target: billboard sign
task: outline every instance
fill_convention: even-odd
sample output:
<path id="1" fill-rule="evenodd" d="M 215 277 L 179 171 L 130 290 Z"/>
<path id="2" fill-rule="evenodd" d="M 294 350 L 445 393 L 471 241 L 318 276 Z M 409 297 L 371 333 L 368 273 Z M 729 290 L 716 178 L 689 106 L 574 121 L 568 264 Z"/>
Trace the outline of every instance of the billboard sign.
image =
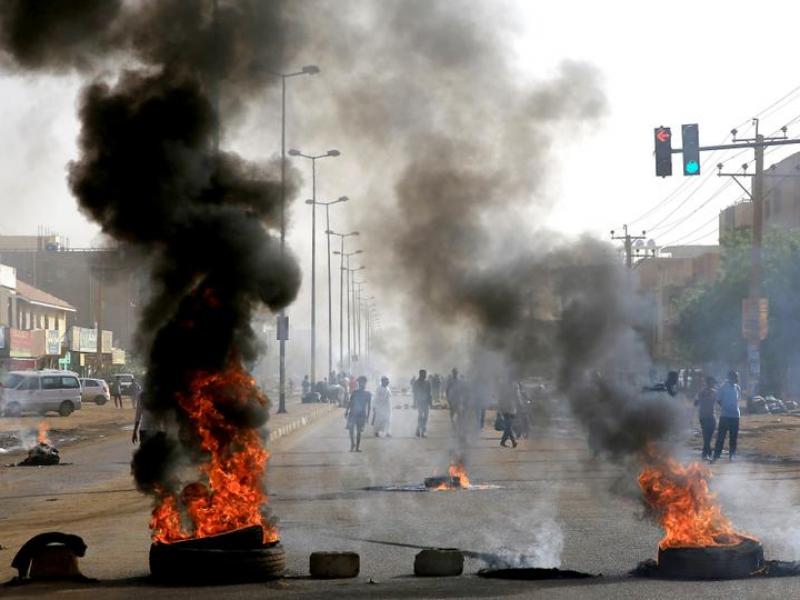
<path id="1" fill-rule="evenodd" d="M 82 352 L 97 353 L 97 330 L 92 328 L 79 328 L 80 332 L 79 337 L 79 351 Z"/>
<path id="2" fill-rule="evenodd" d="M 61 356 L 62 337 L 60 331 L 51 329 L 46 331 L 46 344 L 45 353 L 49 356 Z"/>
<path id="3" fill-rule="evenodd" d="M 9 328 L 9 356 L 13 358 L 32 358 L 36 356 L 34 352 L 34 336 L 32 331 L 25 331 Z"/>

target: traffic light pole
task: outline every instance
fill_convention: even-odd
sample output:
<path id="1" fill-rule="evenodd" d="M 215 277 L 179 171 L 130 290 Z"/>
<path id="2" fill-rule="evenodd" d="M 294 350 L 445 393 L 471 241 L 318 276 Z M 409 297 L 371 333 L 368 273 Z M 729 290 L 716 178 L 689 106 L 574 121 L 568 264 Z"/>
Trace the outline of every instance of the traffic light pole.
<path id="1" fill-rule="evenodd" d="M 783 137 L 766 137 L 758 132 L 759 119 L 754 119 L 755 137 L 736 140 L 736 130 L 732 131 L 734 143 L 697 147 L 698 151 L 730 150 L 753 148 L 755 157 L 755 173 L 722 173 L 722 164 L 718 164 L 719 176 L 730 176 L 750 197 L 753 205 L 750 283 L 749 288 L 749 298 L 745 300 L 748 314 L 743 309 L 743 319 L 748 325 L 747 330 L 748 356 L 749 368 L 752 379 L 752 393 L 760 393 L 761 365 L 760 345 L 762 336 L 766 334 L 760 325 L 762 305 L 767 306 L 762 300 L 762 284 L 763 280 L 762 257 L 764 186 L 764 156 L 766 147 L 796 144 L 800 143 L 800 139 L 787 139 L 786 128 L 782 128 Z M 671 166 L 666 170 L 668 166 L 659 164 L 659 157 L 663 158 L 667 155 L 667 147 L 659 152 L 658 142 L 667 143 L 671 136 L 668 128 L 656 128 L 657 175 L 671 175 Z M 739 181 L 738 177 L 752 177 L 751 191 L 748 192 L 744 185 Z M 684 148 L 668 148 L 670 154 L 684 153 Z M 689 174 L 699 174 L 699 169 Z"/>

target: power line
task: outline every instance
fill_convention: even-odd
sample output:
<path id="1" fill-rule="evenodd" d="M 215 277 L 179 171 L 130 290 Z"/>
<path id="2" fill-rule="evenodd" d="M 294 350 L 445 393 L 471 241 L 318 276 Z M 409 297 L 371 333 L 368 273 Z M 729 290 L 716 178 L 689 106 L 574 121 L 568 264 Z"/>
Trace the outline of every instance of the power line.
<path id="1" fill-rule="evenodd" d="M 727 188 L 731 184 L 731 180 L 729 179 L 723 183 L 723 185 L 719 188 L 708 198 L 690 213 L 680 222 L 677 223 L 672 227 L 661 233 L 660 235 L 665 235 L 679 226 L 689 218 L 695 214 L 704 207 Z"/>
<path id="2" fill-rule="evenodd" d="M 681 242 L 685 239 L 695 234 L 702 229 L 713 223 L 718 223 L 719 215 L 715 214 L 712 218 L 690 232 L 679 237 L 667 243 L 662 244 L 662 246 L 666 246 L 673 245 L 677 244 Z"/>

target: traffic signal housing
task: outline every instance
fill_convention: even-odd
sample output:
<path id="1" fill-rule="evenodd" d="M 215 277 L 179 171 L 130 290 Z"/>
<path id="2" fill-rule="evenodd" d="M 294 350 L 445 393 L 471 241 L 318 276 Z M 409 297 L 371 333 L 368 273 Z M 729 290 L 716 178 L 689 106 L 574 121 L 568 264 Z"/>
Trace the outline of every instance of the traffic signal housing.
<path id="1" fill-rule="evenodd" d="M 656 175 L 661 177 L 672 176 L 672 154 L 671 131 L 670 127 L 657 127 L 654 131 L 656 167 Z"/>
<path id="2" fill-rule="evenodd" d="M 682 127 L 682 144 L 683 166 L 683 174 L 686 176 L 696 176 L 700 174 L 699 128 L 697 124 L 684 124 Z"/>

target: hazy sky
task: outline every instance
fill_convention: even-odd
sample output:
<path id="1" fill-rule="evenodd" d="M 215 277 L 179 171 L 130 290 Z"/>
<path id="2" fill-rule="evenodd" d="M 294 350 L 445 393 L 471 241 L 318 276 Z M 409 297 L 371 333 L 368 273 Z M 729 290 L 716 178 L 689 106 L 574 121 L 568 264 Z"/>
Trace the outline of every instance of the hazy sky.
<path id="1" fill-rule="evenodd" d="M 565 0 L 554 3 L 519 1 L 512 35 L 519 70 L 534 79 L 547 78 L 564 58 L 591 62 L 601 71 L 610 114 L 591 133 L 562 130 L 547 189 L 556 202 L 547 225 L 575 235 L 586 230 L 607 238 L 609 231 L 630 222 L 635 230 L 646 229 L 661 244 L 676 242 L 714 242 L 718 210 L 743 196 L 734 184 L 710 174 L 725 155 L 715 154 L 705 165 L 704 175 L 687 182 L 680 174 L 680 156 L 674 156 L 674 176 L 663 180 L 654 176 L 653 127 L 664 124 L 678 134 L 682 123 L 699 122 L 701 144 L 720 143 L 735 125 L 745 134 L 751 117 L 800 85 L 793 28 L 800 13 L 794 1 L 767 1 L 754 5 L 739 1 L 606 2 Z M 43 225 L 66 235 L 74 248 L 99 242 L 98 229 L 79 213 L 65 183 L 65 164 L 76 155 L 76 97 L 80 82 L 74 77 L 21 77 L 0 74 L 1 137 L 0 158 L 0 234 L 30 234 Z M 260 123 L 275 123 L 273 130 L 252 131 L 226 142 L 254 159 L 267 158 L 279 151 L 279 106 L 276 94 L 266 94 Z M 763 117 L 762 131 L 768 134 L 796 118 L 788 134 L 800 136 L 800 88 Z M 309 209 L 298 203 L 289 240 L 306 271 L 309 260 Z M 358 198 L 334 177 L 336 165 L 333 160 L 321 168 L 321 198 L 350 194 L 352 211 L 368 204 L 368 199 Z M 303 81 L 292 82 L 291 97 L 307 101 L 324 91 L 325 56 L 315 58 L 323 73 Z M 352 160 L 358 149 L 347 146 L 346 140 L 332 140 L 329 145 L 342 148 L 341 161 Z M 634 220 L 678 189 L 678 193 L 645 219 Z M 791 148 L 768 153 L 767 165 L 793 152 Z M 752 157 L 751 152 L 730 161 L 731 169 Z M 289 145 L 304 145 L 291 137 L 291 120 Z M 344 228 L 340 215 L 334 225 Z M 531 231 L 542 223 L 530 223 Z"/>

